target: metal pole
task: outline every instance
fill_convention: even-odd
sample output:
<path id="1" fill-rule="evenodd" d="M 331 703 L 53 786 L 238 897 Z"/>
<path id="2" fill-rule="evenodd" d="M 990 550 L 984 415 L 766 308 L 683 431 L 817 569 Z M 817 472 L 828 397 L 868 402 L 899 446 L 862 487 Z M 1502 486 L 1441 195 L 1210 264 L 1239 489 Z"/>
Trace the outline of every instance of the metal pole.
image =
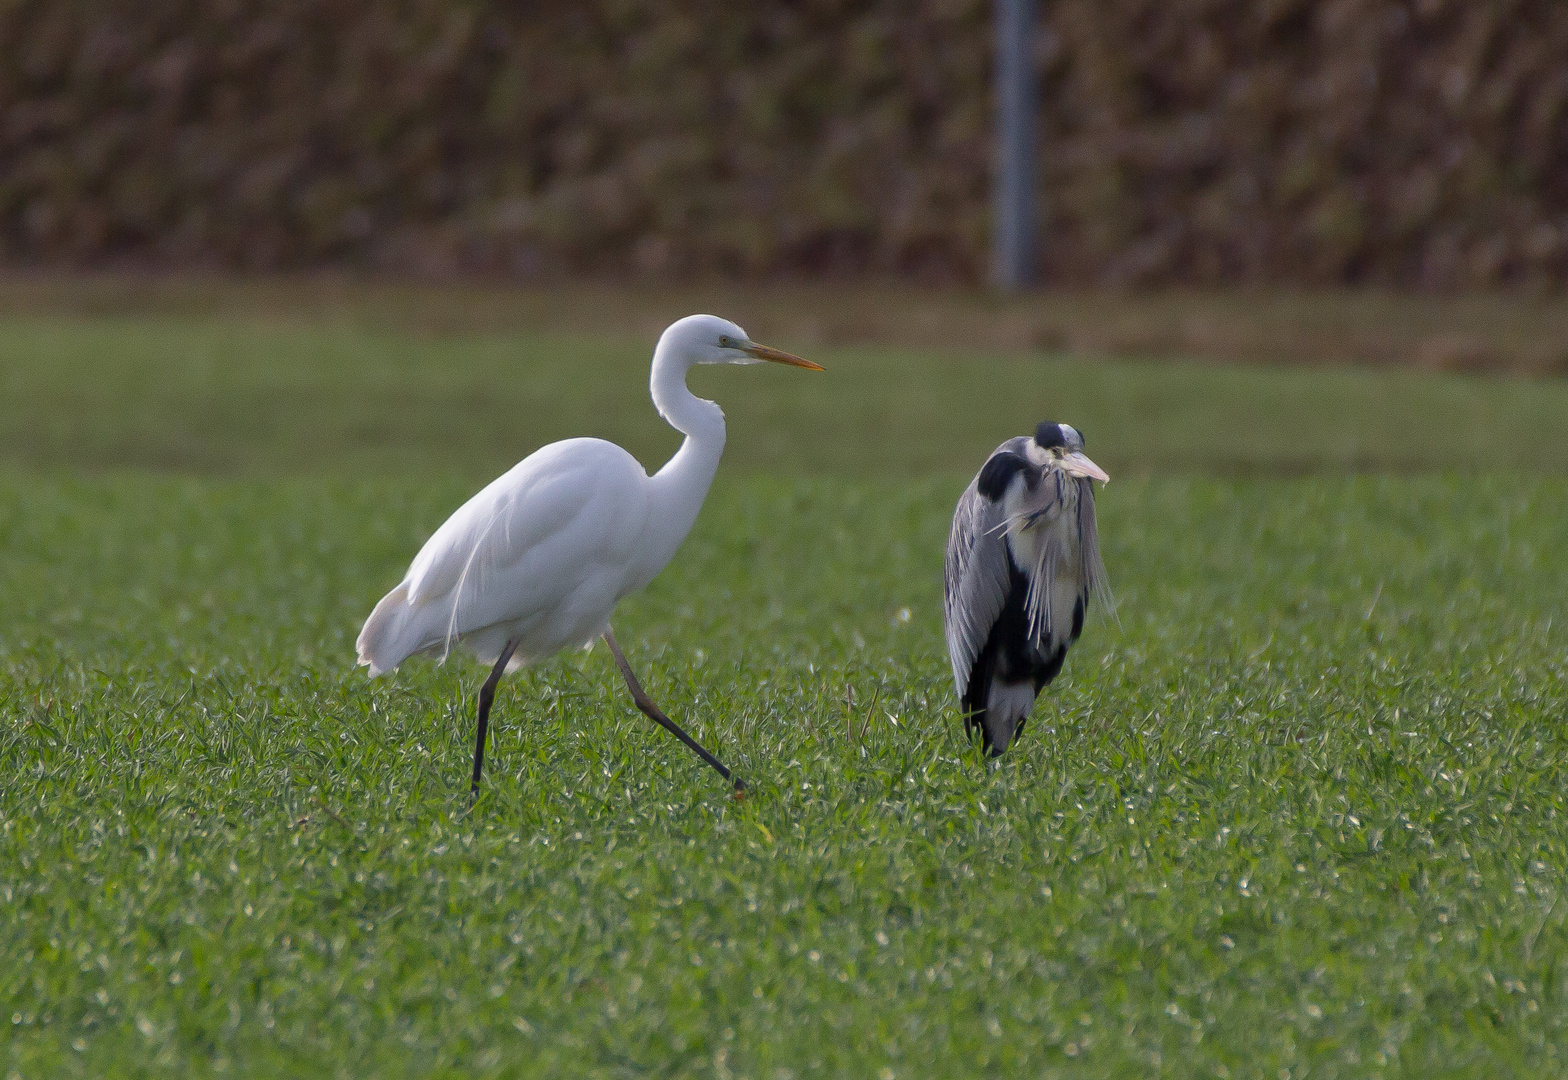
<path id="1" fill-rule="evenodd" d="M 1034 255 L 1036 148 L 1036 83 L 1032 52 L 1034 0 L 995 0 L 996 37 L 997 151 L 994 198 L 993 277 L 999 287 L 1013 291 L 1033 283 L 1035 267 Z"/>

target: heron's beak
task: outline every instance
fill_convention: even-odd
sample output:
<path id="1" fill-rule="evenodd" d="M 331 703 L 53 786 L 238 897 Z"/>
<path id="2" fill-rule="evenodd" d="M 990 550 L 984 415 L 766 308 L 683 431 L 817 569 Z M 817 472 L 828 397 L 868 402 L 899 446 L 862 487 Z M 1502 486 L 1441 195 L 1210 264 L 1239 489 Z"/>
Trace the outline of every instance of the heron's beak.
<path id="1" fill-rule="evenodd" d="M 1061 460 L 1061 466 L 1069 475 L 1097 480 L 1103 483 L 1108 483 L 1110 477 L 1106 473 L 1083 453 L 1076 451 L 1063 456 Z"/>
<path id="2" fill-rule="evenodd" d="M 751 342 L 741 346 L 741 351 L 757 359 L 795 366 L 811 370 L 820 371 L 825 370 L 820 365 L 791 354 L 763 345 Z"/>

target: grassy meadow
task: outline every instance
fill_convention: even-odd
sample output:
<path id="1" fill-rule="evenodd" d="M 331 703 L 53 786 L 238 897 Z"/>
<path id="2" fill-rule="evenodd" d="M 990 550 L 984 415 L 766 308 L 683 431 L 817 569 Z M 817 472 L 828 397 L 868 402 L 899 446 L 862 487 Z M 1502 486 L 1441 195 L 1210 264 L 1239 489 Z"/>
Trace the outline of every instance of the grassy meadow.
<path id="1" fill-rule="evenodd" d="M 437 524 L 475 488 L 541 443 L 575 433 L 614 437 L 654 466 L 678 444 L 645 399 L 650 335 L 621 325 L 585 333 L 541 320 L 450 328 L 333 312 L 43 308 L 0 318 L 0 1024 L 0 1076 L 239 1076 L 1190 1077 L 1539 1076 L 1568 1070 L 1568 617 L 1568 382 L 1386 369 L 1225 366 L 1147 356 L 1096 360 L 980 347 L 773 340 L 830 368 L 701 370 L 692 386 L 724 404 L 732 428 L 724 467 L 694 532 L 664 575 L 621 606 L 616 630 L 653 697 L 748 781 L 745 802 L 634 709 L 603 649 L 561 656 L 502 683 L 482 799 L 465 812 L 477 665 L 415 661 L 374 684 L 351 665 L 358 624 Z M 1103 544 L 1120 616 L 1092 621 L 1014 752 L 987 763 L 963 740 L 940 630 L 940 564 L 952 502 L 991 447 L 1045 417 L 1075 422 L 1115 480 L 1099 495 Z"/>

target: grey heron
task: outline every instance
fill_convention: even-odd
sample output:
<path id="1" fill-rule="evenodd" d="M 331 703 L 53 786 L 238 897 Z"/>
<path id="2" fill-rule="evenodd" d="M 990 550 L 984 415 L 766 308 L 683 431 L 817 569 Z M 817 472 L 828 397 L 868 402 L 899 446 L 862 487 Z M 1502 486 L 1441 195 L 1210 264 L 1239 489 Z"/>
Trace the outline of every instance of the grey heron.
<path id="1" fill-rule="evenodd" d="M 650 378 L 651 397 L 661 417 L 686 436 L 676 455 L 651 477 L 631 454 L 613 443 L 587 437 L 544 445 L 471 498 L 440 526 L 415 556 L 402 582 L 381 599 L 367 619 L 357 641 L 358 661 L 377 677 L 416 653 L 447 651 L 456 642 L 493 667 L 479 694 L 470 797 L 478 796 L 491 704 L 502 673 L 565 648 L 604 640 L 639 710 L 672 733 L 728 781 L 731 771 L 664 715 L 641 688 L 608 623 L 620 598 L 647 585 L 670 561 L 694 523 L 716 471 L 727 437 L 723 412 L 716 403 L 695 396 L 686 386 L 687 371 L 695 364 L 753 364 L 767 361 L 820 371 L 814 362 L 753 342 L 737 324 L 709 315 L 692 315 L 669 325 L 655 348 Z"/>
<path id="2" fill-rule="evenodd" d="M 1097 537 L 1093 481 L 1108 482 L 1108 475 L 1085 455 L 1082 434 L 1071 425 L 1041 422 L 1033 434 L 1004 441 L 990 456 L 960 498 L 955 511 L 946 554 L 944 612 L 946 639 L 957 690 L 971 737 L 978 731 L 987 753 L 1000 756 L 1021 732 L 1039 692 L 1059 674 L 1069 646 L 1079 638 L 1090 601 L 1111 602 Z"/>

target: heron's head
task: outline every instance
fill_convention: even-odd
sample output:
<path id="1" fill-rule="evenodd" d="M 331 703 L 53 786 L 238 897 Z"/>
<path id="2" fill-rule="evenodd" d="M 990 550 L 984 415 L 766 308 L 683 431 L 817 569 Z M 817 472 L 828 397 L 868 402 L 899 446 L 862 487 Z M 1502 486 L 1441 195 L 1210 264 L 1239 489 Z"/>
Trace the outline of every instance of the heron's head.
<path id="1" fill-rule="evenodd" d="M 1084 454 L 1084 438 L 1077 429 L 1067 424 L 1045 421 L 1038 425 L 1029 449 L 1030 458 L 1043 467 L 1057 467 L 1072 476 L 1107 482 L 1110 477 Z"/>
<path id="2" fill-rule="evenodd" d="M 658 349 L 684 359 L 691 364 L 754 364 L 767 361 L 814 370 L 823 370 L 819 365 L 796 356 L 755 342 L 736 323 L 711 315 L 699 314 L 683 318 L 670 325 L 661 337 Z"/>

